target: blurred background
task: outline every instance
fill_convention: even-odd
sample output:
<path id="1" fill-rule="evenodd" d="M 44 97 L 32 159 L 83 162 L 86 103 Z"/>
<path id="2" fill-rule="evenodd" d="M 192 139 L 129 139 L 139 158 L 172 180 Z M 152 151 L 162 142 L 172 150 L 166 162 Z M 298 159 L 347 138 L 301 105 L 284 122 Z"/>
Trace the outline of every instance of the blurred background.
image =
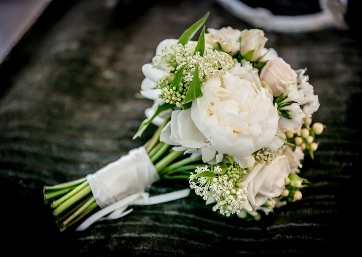
<path id="1" fill-rule="evenodd" d="M 217 2 L 231 14 L 243 21 L 267 31 L 271 30 L 286 33 L 304 32 L 320 30 L 333 27 L 339 29 L 356 29 L 357 21 L 357 11 L 356 0 L 272 0 L 268 1 L 262 0 L 218 0 Z M 50 9 L 56 5 L 60 14 L 63 9 L 78 1 L 40 0 L 0 0 L 0 63 L 2 63 L 11 50 L 38 19 L 45 12 L 51 12 Z M 135 0 L 101 0 L 108 8 L 115 8 L 118 6 L 122 8 L 139 5 L 146 5 Z M 313 20 L 313 16 L 319 15 L 320 17 Z M 278 23 L 277 18 L 285 19 Z M 274 20 L 277 23 L 271 25 Z M 304 18 L 304 22 L 299 20 Z"/>

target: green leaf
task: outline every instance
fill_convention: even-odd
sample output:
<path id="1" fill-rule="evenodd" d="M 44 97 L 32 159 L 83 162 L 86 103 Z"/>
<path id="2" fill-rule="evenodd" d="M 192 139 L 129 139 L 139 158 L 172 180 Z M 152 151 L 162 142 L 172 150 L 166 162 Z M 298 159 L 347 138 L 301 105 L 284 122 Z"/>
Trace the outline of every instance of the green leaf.
<path id="1" fill-rule="evenodd" d="M 254 50 L 249 50 L 244 56 L 245 59 L 249 61 L 251 61 L 254 54 Z"/>
<path id="2" fill-rule="evenodd" d="M 227 159 L 229 160 L 232 165 L 235 161 L 233 156 L 227 155 Z"/>
<path id="3" fill-rule="evenodd" d="M 184 69 L 186 68 L 187 64 L 184 64 L 177 72 L 174 79 L 173 79 L 172 83 L 171 88 L 176 88 L 176 92 L 179 88 L 179 86 L 181 82 L 183 74 Z"/>
<path id="4" fill-rule="evenodd" d="M 184 100 L 184 103 L 187 103 L 192 101 L 197 98 L 202 96 L 201 85 L 199 74 L 198 65 L 196 65 L 193 77 L 193 79 L 189 87 Z"/>
<path id="5" fill-rule="evenodd" d="M 210 12 L 207 12 L 201 19 L 196 22 L 185 31 L 180 37 L 178 41 L 180 44 L 184 45 L 189 42 L 196 33 L 204 24 L 209 16 Z"/>
<path id="6" fill-rule="evenodd" d="M 258 69 L 260 72 L 266 64 L 268 62 L 256 61 L 258 62 L 253 62 L 252 64 L 254 68 Z"/>
<path id="7" fill-rule="evenodd" d="M 195 49 L 194 55 L 195 54 L 198 52 L 200 53 L 200 56 L 203 56 L 205 49 L 205 26 L 203 26 L 203 28 L 198 40 L 197 45 Z"/>
<path id="8" fill-rule="evenodd" d="M 153 116 L 148 119 L 144 120 L 141 124 L 137 132 L 134 136 L 133 139 L 138 138 L 136 137 L 141 137 L 142 134 L 151 123 L 153 119 L 157 116 L 162 112 L 164 111 L 172 108 L 172 105 L 170 104 L 165 103 L 162 105 L 158 106 L 157 110 L 156 111 Z"/>

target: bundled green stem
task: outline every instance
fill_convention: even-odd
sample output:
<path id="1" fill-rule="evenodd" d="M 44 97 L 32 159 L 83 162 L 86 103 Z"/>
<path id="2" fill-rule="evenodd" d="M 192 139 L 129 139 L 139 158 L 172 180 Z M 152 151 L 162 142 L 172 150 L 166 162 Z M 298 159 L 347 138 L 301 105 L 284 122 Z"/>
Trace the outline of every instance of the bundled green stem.
<path id="1" fill-rule="evenodd" d="M 52 186 L 44 186 L 44 200 L 45 204 L 50 206 L 56 219 L 56 222 L 61 232 L 68 229 L 93 213 L 100 209 L 93 195 L 89 184 L 86 178 L 82 178 L 76 180 Z M 201 157 L 194 158 L 189 155 L 185 156 L 182 152 L 172 150 L 172 146 L 159 141 L 161 131 L 164 125 L 157 129 L 150 140 L 144 146 L 161 179 L 189 179 L 190 172 L 194 171 L 197 166 L 201 164 Z"/>

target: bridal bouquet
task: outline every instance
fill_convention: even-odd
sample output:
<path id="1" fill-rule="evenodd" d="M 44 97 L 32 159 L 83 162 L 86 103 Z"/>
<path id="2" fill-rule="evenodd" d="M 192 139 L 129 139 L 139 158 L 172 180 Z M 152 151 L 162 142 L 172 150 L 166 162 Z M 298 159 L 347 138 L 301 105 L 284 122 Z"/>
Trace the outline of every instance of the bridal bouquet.
<path id="1" fill-rule="evenodd" d="M 257 220 L 289 202 L 302 199 L 301 189 L 310 183 L 299 174 L 306 153 L 313 159 L 318 146 L 315 137 L 323 132 L 325 126 L 318 122 L 312 122 L 312 115 L 321 106 L 304 68 L 295 70 L 279 56 L 274 49 L 265 47 L 267 40 L 262 30 L 256 29 L 239 30 L 228 27 L 218 29 L 204 28 L 209 12 L 184 32 L 179 39 L 166 39 L 159 43 L 151 62 L 143 65 L 142 70 L 145 77 L 141 86 L 141 95 L 153 101 L 153 105 L 145 111 L 146 118 L 141 124 L 133 139 L 140 137 L 152 123 L 158 128 L 145 145 L 135 149 L 96 172 L 78 180 L 52 186 L 44 186 L 44 200 L 51 208 L 61 231 L 74 227 L 78 231 L 83 230 L 99 220 L 120 218 L 132 211 L 128 206 L 161 203 L 189 196 L 191 189 L 221 215 Z M 148 187 L 160 179 L 186 179 L 190 185 L 186 189 L 152 197 L 147 191 Z M 198 41 L 191 40 L 200 31 Z"/>

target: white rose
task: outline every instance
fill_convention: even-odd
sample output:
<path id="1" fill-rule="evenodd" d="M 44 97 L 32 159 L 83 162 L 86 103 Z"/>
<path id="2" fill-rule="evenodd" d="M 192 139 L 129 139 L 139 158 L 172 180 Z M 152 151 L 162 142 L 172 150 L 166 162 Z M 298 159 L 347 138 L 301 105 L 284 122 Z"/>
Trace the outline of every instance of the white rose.
<path id="1" fill-rule="evenodd" d="M 208 80 L 202 88 L 203 97 L 198 98 L 192 103 L 191 112 L 191 117 L 197 127 L 210 143 L 217 152 L 234 156 L 247 156 L 264 147 L 268 146 L 273 140 L 276 134 L 279 118 L 276 105 L 273 105 L 273 100 L 267 89 L 261 87 L 259 79 L 255 75 L 254 70 L 249 70 L 244 67 L 236 66 L 223 76 L 215 76 Z"/>
<path id="2" fill-rule="evenodd" d="M 246 175 L 240 185 L 241 187 L 245 187 L 247 190 L 247 200 L 245 202 L 243 207 L 248 211 L 263 210 L 267 212 L 268 208 L 262 208 L 262 206 L 268 199 L 280 196 L 283 191 L 285 187 L 285 179 L 290 175 L 291 171 L 288 159 L 286 155 L 281 155 L 274 159 L 269 165 L 265 165 L 261 163 L 256 165 L 251 172 Z"/>
<path id="3" fill-rule="evenodd" d="M 240 51 L 241 55 L 245 57 L 245 56 L 248 52 L 253 50 L 254 52 L 252 56 L 249 60 L 250 61 L 255 61 L 261 57 L 262 57 L 264 49 L 264 47 L 268 39 L 264 36 L 264 31 L 257 29 L 251 29 L 249 30 L 243 30 L 241 33 L 240 47 Z"/>
<path id="4" fill-rule="evenodd" d="M 227 28 L 222 28 L 218 30 L 210 28 L 208 30 L 209 33 L 205 34 L 205 41 L 216 49 L 220 49 L 220 48 L 225 52 L 229 53 L 232 55 L 236 54 L 240 49 L 240 37 L 241 31 L 230 27 L 225 27 Z"/>
<path id="5" fill-rule="evenodd" d="M 289 64 L 285 62 L 282 58 L 278 57 L 269 60 L 266 64 L 261 71 L 260 75 L 260 79 L 268 84 L 272 91 L 274 97 L 280 96 L 285 91 L 288 86 L 293 84 L 297 84 L 297 73 L 293 70 Z"/>

